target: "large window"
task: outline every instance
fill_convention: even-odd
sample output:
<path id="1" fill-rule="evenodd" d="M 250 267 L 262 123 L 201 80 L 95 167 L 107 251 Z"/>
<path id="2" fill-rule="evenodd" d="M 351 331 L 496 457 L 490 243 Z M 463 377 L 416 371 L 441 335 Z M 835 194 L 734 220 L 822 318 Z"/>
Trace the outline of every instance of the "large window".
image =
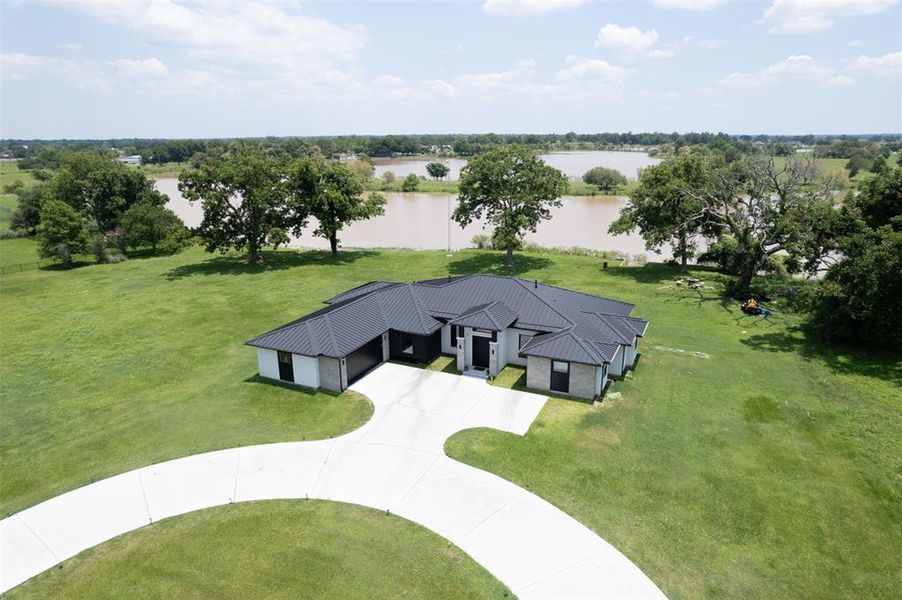
<path id="1" fill-rule="evenodd" d="M 526 355 L 519 351 L 526 345 L 533 336 L 529 334 L 519 334 L 518 339 L 518 356 L 525 359 Z"/>
<path id="2" fill-rule="evenodd" d="M 458 325 L 450 325 L 450 345 L 452 349 L 456 349 L 457 345 L 458 333 Z"/>
<path id="3" fill-rule="evenodd" d="M 569 391 L 569 363 L 564 361 L 559 361 L 553 360 L 550 379 L 550 390 L 568 393 Z"/>

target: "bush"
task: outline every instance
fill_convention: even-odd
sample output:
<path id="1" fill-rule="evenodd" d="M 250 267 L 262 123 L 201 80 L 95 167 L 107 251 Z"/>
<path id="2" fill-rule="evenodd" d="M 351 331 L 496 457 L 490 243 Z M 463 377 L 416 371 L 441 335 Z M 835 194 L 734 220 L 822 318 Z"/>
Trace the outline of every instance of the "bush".
<path id="1" fill-rule="evenodd" d="M 492 244 L 491 239 L 488 235 L 484 234 L 477 234 L 472 237 L 471 242 L 476 249 L 485 250 L 492 249 Z"/>
<path id="2" fill-rule="evenodd" d="M 420 185 L 420 179 L 414 174 L 410 174 L 402 181 L 402 192 L 414 192 L 418 190 Z"/>
<path id="3" fill-rule="evenodd" d="M 15 239 L 27 237 L 29 236 L 28 232 L 20 229 L 12 229 L 10 230 L 0 230 L 0 240 L 7 239 Z"/>
<path id="4" fill-rule="evenodd" d="M 8 184 L 3 187 L 3 194 L 15 194 L 19 191 L 24 188 L 24 183 L 20 180 L 15 180 L 12 184 Z"/>
<path id="5" fill-rule="evenodd" d="M 91 251 L 98 263 L 103 264 L 109 262 L 110 258 L 110 254 L 107 248 L 107 238 L 105 234 L 98 232 L 92 236 L 91 245 Z"/>
<path id="6" fill-rule="evenodd" d="M 605 191 L 611 191 L 615 189 L 619 186 L 627 184 L 627 178 L 617 170 L 598 166 L 585 173 L 582 178 L 586 184 L 594 185 Z"/>

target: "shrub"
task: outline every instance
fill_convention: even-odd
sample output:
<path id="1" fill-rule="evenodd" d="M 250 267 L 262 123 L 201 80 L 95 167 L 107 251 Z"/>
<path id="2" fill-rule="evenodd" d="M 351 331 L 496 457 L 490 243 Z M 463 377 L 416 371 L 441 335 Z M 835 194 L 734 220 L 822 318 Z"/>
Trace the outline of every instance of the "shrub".
<path id="1" fill-rule="evenodd" d="M 39 255 L 43 258 L 58 258 L 64 266 L 69 267 L 72 263 L 71 258 L 73 254 L 86 253 L 91 242 L 84 219 L 77 211 L 67 204 L 56 200 L 50 200 L 45 203 L 41 211 L 40 225 L 38 227 L 38 247 Z"/>
<path id="2" fill-rule="evenodd" d="M 414 174 L 410 174 L 402 181 L 402 192 L 413 192 L 418 191 L 420 183 L 420 179 Z"/>
<path id="3" fill-rule="evenodd" d="M 617 170 L 598 166 L 585 173 L 582 178 L 585 183 L 596 186 L 605 191 L 611 191 L 615 189 L 619 186 L 627 184 L 627 178 Z"/>
<path id="4" fill-rule="evenodd" d="M 484 234 L 477 234 L 472 237 L 471 242 L 476 249 L 484 250 L 488 249 L 492 249 L 491 239 L 488 235 Z"/>
<path id="5" fill-rule="evenodd" d="M 91 243 L 91 251 L 97 262 L 102 264 L 110 261 L 110 254 L 107 248 L 107 238 L 105 234 L 98 232 L 92 236 Z"/>

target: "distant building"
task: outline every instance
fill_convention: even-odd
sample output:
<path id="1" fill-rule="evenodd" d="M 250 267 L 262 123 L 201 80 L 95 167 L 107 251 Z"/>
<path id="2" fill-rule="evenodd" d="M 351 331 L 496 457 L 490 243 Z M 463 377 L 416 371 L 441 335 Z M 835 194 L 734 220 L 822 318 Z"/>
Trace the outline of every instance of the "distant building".
<path id="1" fill-rule="evenodd" d="M 357 160 L 356 154 L 352 153 L 332 153 L 332 159 L 342 162 L 352 161 Z"/>
<path id="2" fill-rule="evenodd" d="M 117 158 L 118 161 L 126 164 L 135 165 L 142 165 L 142 159 L 140 155 L 131 155 L 129 156 L 122 156 Z"/>

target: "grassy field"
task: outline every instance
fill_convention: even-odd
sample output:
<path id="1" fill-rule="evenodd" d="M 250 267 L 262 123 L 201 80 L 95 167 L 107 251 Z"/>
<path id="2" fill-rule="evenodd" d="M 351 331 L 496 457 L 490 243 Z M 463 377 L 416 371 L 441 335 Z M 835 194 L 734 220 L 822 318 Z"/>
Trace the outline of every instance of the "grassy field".
<path id="1" fill-rule="evenodd" d="M 893 597 L 902 583 L 897 557 L 902 555 L 902 387 L 902 356 L 826 345 L 806 337 L 798 319 L 774 304 L 775 316 L 766 321 L 743 317 L 734 303 L 720 298 L 721 276 L 702 268 L 693 272 L 714 287 L 701 293 L 667 286 L 679 273 L 665 266 L 599 268 L 598 258 L 525 252 L 509 270 L 494 252 L 344 251 L 336 260 L 320 252 L 271 252 L 265 267 L 248 267 L 242 257 L 208 255 L 196 248 L 179 255 L 62 271 L 29 271 L 2 278 L 4 360 L 0 366 L 0 490 L 4 514 L 99 477 L 179 455 L 228 446 L 327 435 L 349 429 L 366 419 L 370 409 L 364 399 L 291 390 L 258 382 L 254 354 L 241 341 L 315 308 L 332 294 L 372 279 L 414 279 L 475 272 L 514 274 L 637 303 L 636 314 L 652 321 L 638 368 L 598 406 L 552 398 L 526 437 L 485 430 L 464 431 L 448 441 L 448 454 L 522 484 L 575 516 L 636 561 L 670 597 Z M 495 383 L 516 385 L 522 373 L 511 368 Z"/>
<path id="2" fill-rule="evenodd" d="M 17 161 L 4 160 L 0 160 L 0 230 L 9 230 L 9 224 L 11 213 L 18 207 L 18 198 L 13 194 L 7 194 L 3 193 L 6 187 L 13 184 L 17 181 L 21 181 L 26 187 L 33 185 L 35 180 L 30 172 L 19 170 Z"/>
<path id="3" fill-rule="evenodd" d="M 581 181 L 569 181 L 565 195 L 607 197 L 628 195 L 635 187 L 636 183 L 632 182 L 619 188 L 612 192 L 602 192 L 595 186 L 586 184 Z M 426 193 L 442 193 L 457 194 L 459 190 L 459 180 L 421 180 L 417 192 Z M 366 185 L 366 189 L 372 191 L 379 191 L 402 192 L 402 178 L 387 186 L 381 181 L 377 179 L 370 179 Z"/>
<path id="4" fill-rule="evenodd" d="M 42 598 L 170 598 L 193 597 L 220 598 L 500 598 L 509 593 L 504 586 L 462 551 L 430 531 L 401 518 L 359 506 L 319 501 L 272 501 L 225 506 L 167 520 L 121 537 L 69 560 L 63 570 L 52 569 L 8 594 L 9 599 Z"/>

